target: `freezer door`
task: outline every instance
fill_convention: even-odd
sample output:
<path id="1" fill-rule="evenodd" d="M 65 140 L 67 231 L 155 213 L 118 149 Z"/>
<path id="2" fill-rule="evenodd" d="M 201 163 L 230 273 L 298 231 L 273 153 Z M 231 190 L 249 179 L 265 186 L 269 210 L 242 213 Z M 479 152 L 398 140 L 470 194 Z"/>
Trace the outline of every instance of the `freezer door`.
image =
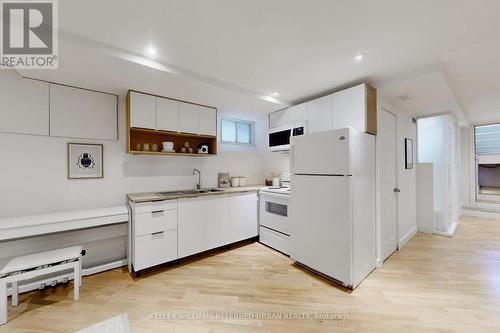
<path id="1" fill-rule="evenodd" d="M 351 175 L 350 156 L 350 145 L 352 130 L 350 127 L 341 129 L 315 133 L 307 135 L 292 138 L 291 151 L 291 172 L 295 174 L 341 175 Z"/>
<path id="2" fill-rule="evenodd" d="M 351 197 L 351 177 L 335 176 L 318 176 L 292 175 L 292 182 L 290 204 L 290 255 L 292 259 L 317 271 L 342 282 L 346 285 L 351 285 L 352 240 Z"/>

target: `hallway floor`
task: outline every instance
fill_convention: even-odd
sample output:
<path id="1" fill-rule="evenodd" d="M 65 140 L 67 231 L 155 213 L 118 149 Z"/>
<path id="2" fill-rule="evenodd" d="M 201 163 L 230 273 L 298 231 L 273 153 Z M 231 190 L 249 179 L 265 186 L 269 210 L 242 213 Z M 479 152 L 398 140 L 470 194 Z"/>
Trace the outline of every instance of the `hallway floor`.
<path id="1" fill-rule="evenodd" d="M 20 305 L 16 308 L 9 308 L 9 323 L 0 328 L 0 332 L 71 332 L 125 312 L 130 316 L 131 332 L 333 332 L 498 332 L 500 328 L 500 221 L 471 218 L 463 218 L 453 239 L 419 233 L 400 251 L 392 255 L 381 269 L 377 269 L 354 291 L 345 290 L 294 265 L 290 259 L 258 243 L 249 244 L 226 251 L 213 251 L 208 255 L 175 267 L 162 266 L 135 280 L 122 268 L 83 278 L 80 302 L 72 303 L 72 284 L 20 295 Z M 247 319 L 234 319 L 234 313 L 247 316 Z M 205 318 L 180 318 L 189 314 Z M 286 314 L 289 318 L 275 319 Z M 223 320 L 216 316 L 227 316 Z"/>

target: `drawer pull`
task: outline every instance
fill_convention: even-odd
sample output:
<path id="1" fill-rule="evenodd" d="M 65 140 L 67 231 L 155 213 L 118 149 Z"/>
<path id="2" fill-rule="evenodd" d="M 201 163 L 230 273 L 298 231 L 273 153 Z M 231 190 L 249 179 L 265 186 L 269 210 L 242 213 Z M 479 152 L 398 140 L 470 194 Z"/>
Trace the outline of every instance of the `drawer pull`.
<path id="1" fill-rule="evenodd" d="M 159 231 L 161 232 L 156 232 L 151 234 L 151 237 L 152 239 L 162 237 L 164 233 L 164 231 Z"/>
<path id="2" fill-rule="evenodd" d="M 155 211 L 151 212 L 152 216 L 160 216 L 164 214 L 164 210 L 157 210 L 159 211 Z"/>

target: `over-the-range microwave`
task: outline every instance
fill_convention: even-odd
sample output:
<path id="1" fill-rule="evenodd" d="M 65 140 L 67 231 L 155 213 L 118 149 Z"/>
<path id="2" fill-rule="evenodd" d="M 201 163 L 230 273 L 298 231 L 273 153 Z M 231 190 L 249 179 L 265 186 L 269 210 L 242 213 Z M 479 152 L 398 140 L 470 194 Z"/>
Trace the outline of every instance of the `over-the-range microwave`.
<path id="1" fill-rule="evenodd" d="M 270 129 L 269 134 L 269 149 L 273 152 L 288 151 L 290 148 L 290 140 L 292 136 L 305 135 L 305 126 L 301 124 L 285 126 Z"/>

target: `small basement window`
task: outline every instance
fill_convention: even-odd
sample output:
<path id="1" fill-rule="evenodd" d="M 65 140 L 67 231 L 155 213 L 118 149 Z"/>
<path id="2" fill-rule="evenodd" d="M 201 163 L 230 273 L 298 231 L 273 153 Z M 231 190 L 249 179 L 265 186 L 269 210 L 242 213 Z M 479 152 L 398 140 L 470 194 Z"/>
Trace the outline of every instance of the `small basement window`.
<path id="1" fill-rule="evenodd" d="M 221 135 L 220 135 L 222 143 L 239 144 L 244 145 L 253 145 L 253 131 L 254 123 L 249 121 L 234 119 L 226 119 L 221 119 L 221 125 L 220 127 Z"/>

